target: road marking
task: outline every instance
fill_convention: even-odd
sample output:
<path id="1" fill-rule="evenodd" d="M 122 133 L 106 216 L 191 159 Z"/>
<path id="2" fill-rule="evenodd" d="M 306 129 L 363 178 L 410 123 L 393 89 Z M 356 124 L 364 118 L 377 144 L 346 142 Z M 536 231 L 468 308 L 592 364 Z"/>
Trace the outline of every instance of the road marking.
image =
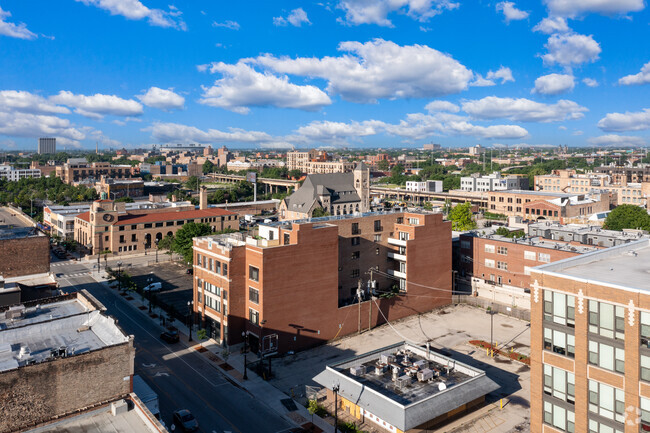
<path id="1" fill-rule="evenodd" d="M 147 364 L 142 363 L 142 366 L 146 368 L 152 368 L 156 366 L 156 364 L 155 363 Z"/>
<path id="2" fill-rule="evenodd" d="M 153 376 L 156 377 L 168 377 L 169 375 L 169 373 L 163 372 L 158 372 Z"/>

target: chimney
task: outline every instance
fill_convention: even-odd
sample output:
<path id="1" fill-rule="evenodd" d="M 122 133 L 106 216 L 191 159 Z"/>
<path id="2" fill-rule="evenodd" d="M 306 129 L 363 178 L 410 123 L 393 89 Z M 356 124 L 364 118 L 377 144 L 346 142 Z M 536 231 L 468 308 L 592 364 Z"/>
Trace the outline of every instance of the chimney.
<path id="1" fill-rule="evenodd" d="M 176 194 L 172 194 L 171 199 L 172 202 L 176 202 L 177 200 L 177 198 Z"/>
<path id="2" fill-rule="evenodd" d="M 207 192 L 207 188 L 203 185 L 200 190 L 200 204 L 199 208 L 202 210 L 207 209 L 208 207 Z"/>

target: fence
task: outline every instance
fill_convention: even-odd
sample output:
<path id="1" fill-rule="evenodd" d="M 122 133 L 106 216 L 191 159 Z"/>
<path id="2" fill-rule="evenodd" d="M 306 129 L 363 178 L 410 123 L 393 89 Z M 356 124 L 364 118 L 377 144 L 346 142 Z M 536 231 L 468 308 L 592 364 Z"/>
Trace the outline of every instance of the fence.
<path id="1" fill-rule="evenodd" d="M 521 309 L 516 307 L 495 302 L 488 299 L 467 295 L 453 296 L 458 299 L 460 303 L 464 303 L 470 305 L 485 309 L 489 307 L 494 311 L 501 314 L 530 322 L 530 310 Z"/>

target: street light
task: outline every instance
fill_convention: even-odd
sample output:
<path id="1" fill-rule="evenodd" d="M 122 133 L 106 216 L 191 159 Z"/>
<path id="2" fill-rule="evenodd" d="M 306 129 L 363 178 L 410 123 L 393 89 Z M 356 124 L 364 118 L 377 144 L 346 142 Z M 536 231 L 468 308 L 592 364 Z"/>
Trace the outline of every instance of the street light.
<path id="1" fill-rule="evenodd" d="M 147 295 L 149 302 L 149 312 L 151 315 L 152 311 L 152 298 L 151 300 L 152 293 L 151 288 L 150 286 L 148 291 L 147 290 Z M 149 287 L 153 281 L 153 273 L 151 272 L 147 280 L 148 285 Z"/>
<path id="2" fill-rule="evenodd" d="M 160 240 L 161 239 L 156 238 L 155 240 L 156 250 L 156 263 L 158 263 L 158 244 Z"/>
<path id="3" fill-rule="evenodd" d="M 193 301 L 188 301 L 187 306 L 188 304 L 189 318 L 188 316 L 189 328 L 189 341 L 192 341 L 192 337 L 193 313 L 192 307 L 193 303 Z"/>
<path id="4" fill-rule="evenodd" d="M 146 257 L 147 254 L 147 243 L 145 239 L 143 242 L 144 253 Z"/>
<path id="5" fill-rule="evenodd" d="M 498 314 L 493 310 L 492 306 L 485 312 L 490 315 L 490 348 L 491 356 L 493 356 L 493 348 L 494 350 L 493 343 L 493 318 L 494 314 Z"/>
<path id="6" fill-rule="evenodd" d="M 338 431 L 338 393 L 340 389 L 340 385 L 338 384 L 334 384 L 332 389 L 334 393 L 335 397 L 335 426 L 334 424 L 335 429 L 334 432 L 337 433 Z"/>
<path id="7" fill-rule="evenodd" d="M 248 348 L 247 344 L 248 340 L 248 335 L 247 331 L 243 331 L 242 334 L 243 339 L 244 337 L 244 372 L 243 379 L 246 380 L 248 379 L 247 374 L 247 354 Z"/>
<path id="8" fill-rule="evenodd" d="M 122 262 L 120 261 L 117 263 L 118 267 L 118 290 L 121 291 L 121 270 Z"/>

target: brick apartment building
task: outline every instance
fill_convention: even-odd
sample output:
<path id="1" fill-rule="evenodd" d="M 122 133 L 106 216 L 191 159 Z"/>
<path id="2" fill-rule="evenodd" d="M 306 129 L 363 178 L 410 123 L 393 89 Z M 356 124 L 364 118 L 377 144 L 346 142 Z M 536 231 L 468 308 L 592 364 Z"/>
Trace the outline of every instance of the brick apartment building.
<path id="1" fill-rule="evenodd" d="M 528 220 L 549 220 L 563 223 L 585 223 L 592 214 L 608 211 L 610 207 L 610 198 L 608 193 L 590 194 L 573 194 L 539 191 L 531 191 L 514 190 L 510 191 L 487 191 L 488 199 L 487 211 L 510 216 L 520 216 Z"/>
<path id="2" fill-rule="evenodd" d="M 99 179 L 103 176 L 114 178 L 129 178 L 139 176 L 139 168 L 128 165 L 113 165 L 108 162 L 97 162 L 89 163 L 83 158 L 77 158 L 75 159 L 69 159 L 64 165 L 56 167 L 56 176 L 60 178 L 65 184 L 71 184 L 88 179 Z"/>
<path id="3" fill-rule="evenodd" d="M 5 279 L 27 275 L 48 273 L 50 270 L 50 248 L 49 237 L 39 230 L 35 228 L 0 228 L 0 275 Z"/>
<path id="4" fill-rule="evenodd" d="M 612 183 L 621 183 L 624 181 L 631 183 L 650 182 L 650 166 L 646 165 L 641 166 L 603 166 L 594 168 L 594 172 L 606 174 L 610 176 Z"/>
<path id="5" fill-rule="evenodd" d="M 531 431 L 547 433 L 566 432 L 589 432 L 636 433 L 650 430 L 650 281 L 647 270 L 650 259 L 650 241 L 643 239 L 638 241 L 535 268 L 530 272 L 533 279 L 531 321 Z"/>
<path id="6" fill-rule="evenodd" d="M 116 199 L 127 197 L 136 198 L 144 196 L 144 181 L 140 179 L 113 179 L 102 176 L 101 180 L 93 185 L 101 198 L 117 200 Z"/>
<path id="7" fill-rule="evenodd" d="M 262 336 L 278 334 L 279 352 L 302 349 L 385 322 L 424 312 L 451 302 L 451 224 L 444 221 L 441 214 L 408 213 L 376 213 L 361 217 L 349 216 L 329 217 L 308 221 L 281 222 L 260 226 L 259 239 L 245 238 L 240 234 L 201 237 L 194 240 L 194 310 L 206 324 L 212 338 L 231 344 L 242 343 L 242 332 L 248 332 L 252 349 L 256 349 Z M 377 295 L 393 292 L 399 296 L 369 300 L 368 285 L 372 275 Z M 356 294 L 360 287 L 361 304 Z"/>
<path id="8" fill-rule="evenodd" d="M 157 242 L 167 235 L 174 235 L 184 224 L 192 222 L 209 224 L 213 231 L 221 231 L 227 229 L 239 230 L 238 214 L 223 209 L 207 207 L 207 193 L 204 188 L 201 193 L 199 210 L 188 202 L 180 202 L 177 207 L 163 206 L 158 206 L 155 202 L 137 209 L 128 209 L 125 203 L 111 200 L 99 200 L 94 202 L 90 210 L 76 216 L 74 227 L 74 239 L 80 244 L 90 250 L 91 255 L 108 250 L 116 253 L 133 254 L 157 247 Z"/>

